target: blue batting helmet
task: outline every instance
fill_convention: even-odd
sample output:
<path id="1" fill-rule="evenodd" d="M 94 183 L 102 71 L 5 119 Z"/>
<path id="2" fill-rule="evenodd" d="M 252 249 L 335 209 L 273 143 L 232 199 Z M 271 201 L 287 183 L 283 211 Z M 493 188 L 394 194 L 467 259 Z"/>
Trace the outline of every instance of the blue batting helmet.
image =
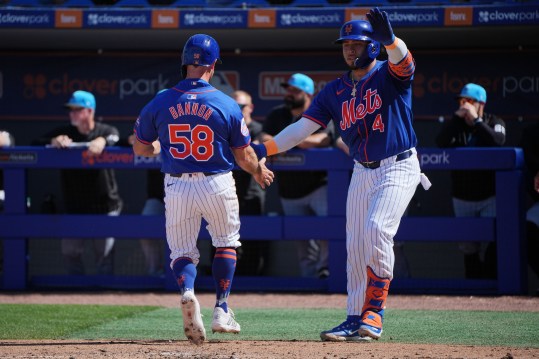
<path id="1" fill-rule="evenodd" d="M 182 66 L 188 65 L 211 66 L 216 62 L 221 63 L 220 56 L 220 49 L 216 40 L 209 35 L 201 34 L 197 34 L 190 37 L 185 44 L 182 53 Z"/>
<path id="2" fill-rule="evenodd" d="M 356 59 L 355 64 L 355 68 L 363 68 L 369 65 L 380 53 L 380 43 L 371 38 L 373 31 L 370 22 L 361 20 L 354 20 L 346 22 L 341 28 L 340 37 L 334 43 L 339 44 L 347 40 L 360 41 L 364 41 L 369 43 L 366 48 L 366 52 Z"/>

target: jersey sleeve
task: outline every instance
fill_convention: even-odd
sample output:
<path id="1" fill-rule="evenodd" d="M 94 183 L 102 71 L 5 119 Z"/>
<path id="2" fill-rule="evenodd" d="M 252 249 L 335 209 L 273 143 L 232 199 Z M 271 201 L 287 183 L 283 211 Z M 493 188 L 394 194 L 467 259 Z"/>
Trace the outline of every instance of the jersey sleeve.
<path id="1" fill-rule="evenodd" d="M 330 110 L 331 105 L 329 101 L 337 96 L 331 96 L 330 92 L 333 87 L 328 84 L 314 98 L 312 103 L 308 109 L 304 112 L 303 117 L 304 117 L 316 123 L 325 129 L 328 125 L 332 118 Z"/>
<path id="2" fill-rule="evenodd" d="M 150 110 L 151 102 L 142 110 L 134 125 L 134 132 L 137 139 L 141 142 L 148 145 L 150 144 L 158 138 L 157 130 L 154 125 L 153 116 Z"/>
<path id="3" fill-rule="evenodd" d="M 249 130 L 245 122 L 242 114 L 238 107 L 237 112 L 235 108 L 231 112 L 231 130 L 230 147 L 235 148 L 241 148 L 245 147 L 249 145 L 251 141 Z"/>

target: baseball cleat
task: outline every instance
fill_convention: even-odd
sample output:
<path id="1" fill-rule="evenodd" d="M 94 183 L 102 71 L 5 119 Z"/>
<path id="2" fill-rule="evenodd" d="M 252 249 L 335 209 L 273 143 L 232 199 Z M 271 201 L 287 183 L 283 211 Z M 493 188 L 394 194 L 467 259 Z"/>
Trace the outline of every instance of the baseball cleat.
<path id="1" fill-rule="evenodd" d="M 186 291 L 183 295 L 181 300 L 182 314 L 183 314 L 184 330 L 185 334 L 189 341 L 197 345 L 202 344 L 206 338 L 206 334 L 200 310 L 200 306 L 198 301 L 192 291 Z"/>
<path id="2" fill-rule="evenodd" d="M 365 342 L 373 339 L 369 336 L 365 336 L 359 333 L 360 324 L 360 320 L 358 316 L 352 317 L 348 316 L 345 322 L 334 328 L 326 331 L 321 332 L 320 335 L 322 341 L 334 341 L 339 342 L 344 341 L 348 341 Z"/>
<path id="3" fill-rule="evenodd" d="M 379 339 L 382 333 L 383 313 L 383 309 L 381 312 L 367 311 L 364 312 L 360 323 L 359 331 L 360 335 L 366 336 L 370 337 L 374 339 Z"/>
<path id="4" fill-rule="evenodd" d="M 215 307 L 213 314 L 212 324 L 211 328 L 213 333 L 217 332 L 222 333 L 232 333 L 236 334 L 240 332 L 241 329 L 239 324 L 235 321 L 235 317 L 233 312 L 229 307 L 227 313 L 220 307 Z"/>

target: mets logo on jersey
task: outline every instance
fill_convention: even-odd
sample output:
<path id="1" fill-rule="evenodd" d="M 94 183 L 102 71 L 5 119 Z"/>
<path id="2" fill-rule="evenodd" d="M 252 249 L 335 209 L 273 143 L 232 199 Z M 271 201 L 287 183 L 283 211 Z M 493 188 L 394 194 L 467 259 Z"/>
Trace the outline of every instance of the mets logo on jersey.
<path id="1" fill-rule="evenodd" d="M 245 119 L 242 119 L 241 130 L 241 132 L 244 136 L 245 137 L 249 136 L 249 131 L 247 126 L 244 120 Z"/>
<path id="2" fill-rule="evenodd" d="M 373 113 L 382 107 L 382 100 L 380 96 L 377 92 L 377 89 L 373 90 L 369 88 L 365 92 L 365 94 L 358 105 L 356 107 L 356 98 L 354 97 L 349 100 L 342 102 L 340 127 L 343 131 L 351 127 L 358 120 L 362 120 L 368 115 Z M 381 115 L 378 113 L 376 120 L 381 119 Z"/>
<path id="3" fill-rule="evenodd" d="M 352 24 L 350 24 L 346 26 L 344 30 L 347 35 L 350 35 L 351 31 L 352 33 L 353 28 Z"/>

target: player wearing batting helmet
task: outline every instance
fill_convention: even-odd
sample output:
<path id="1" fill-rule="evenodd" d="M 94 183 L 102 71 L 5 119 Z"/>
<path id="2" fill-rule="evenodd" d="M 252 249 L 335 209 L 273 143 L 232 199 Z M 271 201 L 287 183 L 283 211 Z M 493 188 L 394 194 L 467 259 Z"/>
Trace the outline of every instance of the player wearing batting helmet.
<path id="1" fill-rule="evenodd" d="M 425 187 L 429 187 L 428 179 L 421 174 L 415 148 L 417 141 L 412 124 L 412 83 L 415 67 L 412 55 L 403 41 L 395 36 L 386 13 L 375 8 L 367 14 L 368 21 L 353 20 L 343 25 L 336 43 L 341 44 L 344 60 L 349 69 L 343 76 L 329 83 L 314 99 L 312 104 L 300 120 L 288 126 L 271 140 L 259 146 L 254 145 L 259 156 L 271 155 L 288 150 L 321 127 L 325 127 L 333 120 L 355 163 L 348 194 L 346 215 L 347 277 L 347 318 L 342 324 L 321 333 L 321 340 L 338 341 L 364 341 L 380 338 L 386 300 L 393 275 L 394 260 L 393 241 L 403 215 L 419 183 L 423 182 Z M 383 62 L 376 59 L 381 45 L 386 48 L 389 59 Z"/>
<path id="2" fill-rule="evenodd" d="M 236 248 L 240 246 L 239 237 L 240 222 L 238 202 L 234 180 L 231 171 L 236 163 L 253 177 L 262 188 L 271 184 L 274 174 L 264 166 L 265 159 L 259 162 L 255 153 L 249 145 L 251 138 L 241 110 L 235 101 L 208 83 L 214 74 L 216 64 L 220 62 L 218 42 L 209 35 L 197 34 L 186 40 L 182 55 L 182 72 L 184 79 L 175 86 L 159 94 L 143 108 L 134 128 L 136 140 L 133 146 L 135 154 L 150 157 L 160 154 L 162 159 L 161 171 L 165 173 L 166 236 L 171 253 L 171 268 L 175 275 L 180 290 L 185 334 L 190 341 L 196 344 L 204 343 L 206 335 L 200 312 L 200 306 L 194 292 L 194 284 L 200 255 L 196 245 L 202 219 L 206 219 L 213 244 L 216 248 L 212 269 L 216 290 L 216 300 L 211 327 L 214 332 L 240 333 L 240 327 L 227 303 L 236 265 Z"/>

